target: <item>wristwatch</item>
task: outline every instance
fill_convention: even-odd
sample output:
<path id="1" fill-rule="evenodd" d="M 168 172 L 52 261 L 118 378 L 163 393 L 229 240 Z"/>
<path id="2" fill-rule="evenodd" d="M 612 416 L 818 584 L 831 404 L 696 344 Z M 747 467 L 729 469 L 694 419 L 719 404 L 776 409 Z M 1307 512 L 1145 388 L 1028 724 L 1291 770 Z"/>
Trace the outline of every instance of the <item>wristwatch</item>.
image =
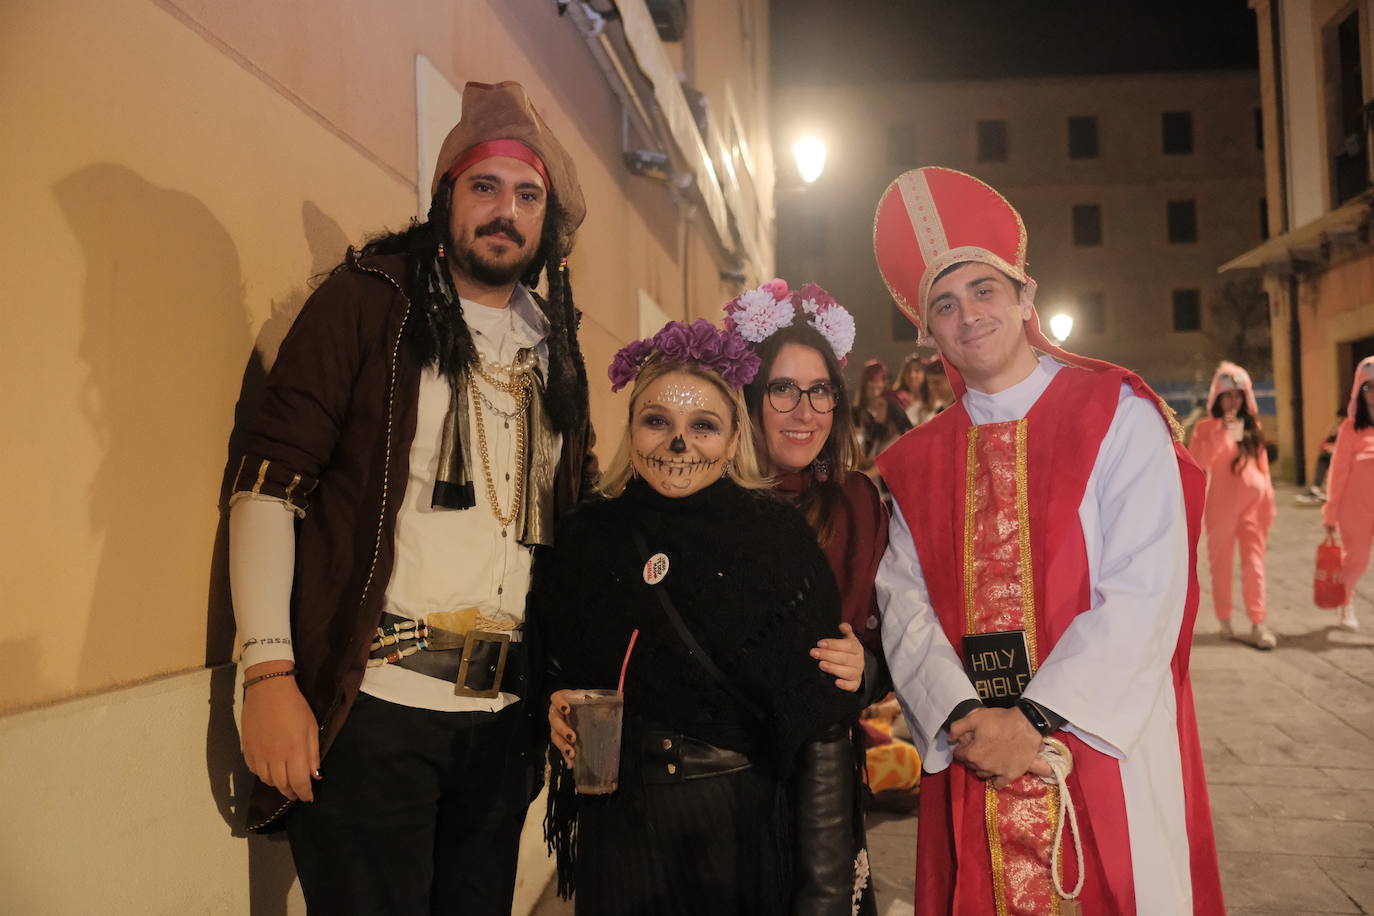
<path id="1" fill-rule="evenodd" d="M 1017 701 L 1017 707 L 1025 716 L 1035 730 L 1042 736 L 1048 736 L 1062 727 L 1064 720 L 1027 699 L 1022 698 Z"/>

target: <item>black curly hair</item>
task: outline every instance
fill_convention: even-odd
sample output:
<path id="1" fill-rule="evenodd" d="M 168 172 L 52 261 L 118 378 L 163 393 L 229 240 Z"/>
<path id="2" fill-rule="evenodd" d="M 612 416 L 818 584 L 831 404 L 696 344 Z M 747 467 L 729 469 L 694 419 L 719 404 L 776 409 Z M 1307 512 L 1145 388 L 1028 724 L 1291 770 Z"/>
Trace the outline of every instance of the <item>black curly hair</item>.
<path id="1" fill-rule="evenodd" d="M 397 254 L 410 255 L 410 274 L 407 278 L 407 292 L 421 319 L 408 322 L 405 334 L 406 344 L 423 366 L 435 365 L 449 377 L 471 365 L 478 356 L 444 257 L 438 257 L 439 245 L 453 251 L 450 224 L 453 178 L 445 175 L 436 189 L 425 221 L 413 220 L 405 230 L 382 233 L 367 240 L 355 254 L 360 258 Z M 565 261 L 572 248 L 573 232 L 567 212 L 553 191 L 549 191 L 538 249 L 520 281 L 533 291 L 543 273 L 547 282 L 547 298 L 533 296 L 550 323 L 547 398 L 550 416 L 556 429 L 565 433 L 579 428 L 587 419 L 588 387 L 585 366 L 577 337 L 579 318 Z M 334 270 L 348 268 L 346 261 Z"/>

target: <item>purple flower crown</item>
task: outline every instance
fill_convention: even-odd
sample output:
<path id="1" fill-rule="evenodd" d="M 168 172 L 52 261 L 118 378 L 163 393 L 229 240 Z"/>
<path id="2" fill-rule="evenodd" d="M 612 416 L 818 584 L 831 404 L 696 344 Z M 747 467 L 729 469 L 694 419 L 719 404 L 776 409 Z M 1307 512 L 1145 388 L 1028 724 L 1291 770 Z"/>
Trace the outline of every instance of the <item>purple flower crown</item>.
<path id="1" fill-rule="evenodd" d="M 824 288 L 809 282 L 798 291 L 790 291 L 785 280 L 775 279 L 755 289 L 747 291 L 725 305 L 724 328 L 737 333 L 750 343 L 759 344 L 781 329 L 790 326 L 799 318 L 806 320 L 826 339 L 840 364 L 844 365 L 854 342 L 856 329 L 853 317 Z"/>
<path id="2" fill-rule="evenodd" d="M 608 369 L 613 392 L 617 392 L 636 378 L 649 358 L 655 355 L 672 362 L 695 362 L 702 370 L 716 372 L 731 389 L 738 391 L 755 378 L 761 361 L 739 334 L 720 329 L 705 319 L 700 318 L 689 324 L 679 321 L 670 322 L 652 337 L 632 342 L 618 351 Z"/>

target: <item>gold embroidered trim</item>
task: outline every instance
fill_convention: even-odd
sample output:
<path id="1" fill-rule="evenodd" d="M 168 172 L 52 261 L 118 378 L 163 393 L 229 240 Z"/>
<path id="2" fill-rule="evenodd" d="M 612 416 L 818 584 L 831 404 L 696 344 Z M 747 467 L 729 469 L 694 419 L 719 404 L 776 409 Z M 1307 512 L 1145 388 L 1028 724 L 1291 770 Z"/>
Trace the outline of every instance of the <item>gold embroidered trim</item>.
<path id="1" fill-rule="evenodd" d="M 262 487 L 265 481 L 266 474 L 270 464 L 269 460 L 265 459 L 261 462 L 255 484 L 251 489 L 251 493 L 256 495 L 260 493 Z"/>
<path id="2" fill-rule="evenodd" d="M 274 821 L 278 818 L 295 803 L 291 800 L 287 800 L 278 808 L 257 824 L 248 825 L 248 831 L 256 831 L 266 826 Z"/>
<path id="3" fill-rule="evenodd" d="M 1034 674 L 1038 666 L 1033 572 L 1031 562 L 1031 546 L 1028 504 L 1028 455 L 1027 451 L 1028 419 L 1022 418 L 1016 423 L 1016 503 L 1018 516 L 1019 560 L 1023 623 L 1026 639 L 1030 672 Z"/>
<path id="4" fill-rule="evenodd" d="M 360 271 L 374 274 L 384 279 L 396 289 L 405 303 L 398 332 L 392 348 L 387 396 L 386 444 L 384 454 L 381 502 L 372 555 L 367 577 L 362 589 L 359 603 L 360 607 L 364 604 L 374 579 L 383 538 L 389 495 L 390 467 L 393 439 L 394 415 L 399 350 L 411 308 L 411 303 L 403 288 L 385 272 L 375 268 L 367 267 L 353 261 L 353 266 Z"/>
<path id="5" fill-rule="evenodd" d="M 291 502 L 291 495 L 296 486 L 298 486 L 301 480 L 301 475 L 298 473 L 293 475 L 292 480 L 285 490 L 284 493 L 285 500 L 289 503 Z"/>
<path id="6" fill-rule="evenodd" d="M 1170 429 L 1174 441 L 1181 444 L 1185 441 L 1184 428 L 1177 417 L 1177 413 L 1162 397 L 1155 395 L 1156 400 L 1163 416 Z"/>
<path id="7" fill-rule="evenodd" d="M 978 466 L 977 443 L 979 435 L 979 427 L 975 425 L 968 428 L 967 439 L 965 514 L 963 554 L 963 579 L 966 621 L 966 631 L 969 635 L 976 633 L 975 607 L 974 526 L 975 515 L 976 481 Z"/>
<path id="8" fill-rule="evenodd" d="M 1005 865 L 1000 837 L 998 810 L 998 794 L 989 781 L 985 788 L 985 820 L 989 846 L 993 884 L 993 893 L 997 916 L 1007 916 L 1008 908 L 1005 896 Z"/>
<path id="9" fill-rule="evenodd" d="M 1051 910 L 1051 916 L 1060 916 L 1060 897 L 1055 889 L 1053 849 L 1053 838 L 1056 834 L 1057 828 L 1059 799 L 1058 795 L 1059 787 L 1054 785 L 1047 785 L 1047 792 L 1045 798 L 1048 812 L 1049 832 L 1052 846 L 1050 868 L 1052 873 L 1050 890 Z M 1058 873 L 1059 879 L 1058 884 L 1063 887 L 1063 869 L 1064 861 L 1060 858 Z"/>

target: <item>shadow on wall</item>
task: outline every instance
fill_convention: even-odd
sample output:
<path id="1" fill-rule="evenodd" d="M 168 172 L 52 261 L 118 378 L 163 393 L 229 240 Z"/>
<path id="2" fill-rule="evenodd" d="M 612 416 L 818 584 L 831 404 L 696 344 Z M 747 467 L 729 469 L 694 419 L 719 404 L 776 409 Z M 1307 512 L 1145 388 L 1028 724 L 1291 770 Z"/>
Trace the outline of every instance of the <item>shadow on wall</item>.
<path id="1" fill-rule="evenodd" d="M 185 507 L 209 504 L 205 472 L 220 467 L 225 404 L 233 397 L 238 365 L 251 341 L 237 249 L 227 230 L 199 199 L 183 192 L 157 186 L 121 164 L 100 163 L 78 170 L 54 184 L 54 194 L 80 245 L 85 259 L 83 332 L 78 353 L 88 369 L 81 409 L 104 449 L 89 495 L 91 526 L 103 543 L 78 676 L 78 689 L 96 688 L 185 663 L 157 646 L 160 619 L 186 613 L 185 596 L 203 588 L 203 570 L 182 555 L 198 516 Z"/>
<path id="2" fill-rule="evenodd" d="M 52 190 L 85 255 L 84 328 L 78 353 L 88 368 L 82 411 L 105 449 L 89 493 L 91 527 L 103 542 L 78 672 L 78 690 L 130 679 L 149 670 L 128 664 L 129 657 L 151 658 L 160 670 L 177 662 L 148 648 L 156 643 L 160 617 L 191 612 L 183 598 L 205 587 L 205 568 L 179 555 L 199 516 L 184 507 L 214 498 L 205 488 L 205 471 L 225 464 L 223 413 L 238 391 L 235 426 L 255 408 L 269 364 L 308 292 L 303 284 L 275 302 L 254 349 L 237 247 L 226 228 L 200 200 L 184 192 L 157 186 L 123 165 L 99 162 L 58 180 Z M 228 666 L 212 674 L 206 735 L 206 760 L 212 798 L 230 830 L 240 836 L 249 780 L 240 756 L 233 712 L 236 671 Z M 227 580 L 227 525 L 221 511 L 209 569 L 205 664 L 219 665 L 231 656 L 234 629 Z M 286 844 L 266 837 L 250 842 L 250 880 L 254 914 L 285 913 L 293 872 Z M 301 213 L 315 273 L 337 264 L 347 240 L 337 223 L 308 201 Z M 0 646 L 0 664 L 10 666 L 13 645 Z"/>

